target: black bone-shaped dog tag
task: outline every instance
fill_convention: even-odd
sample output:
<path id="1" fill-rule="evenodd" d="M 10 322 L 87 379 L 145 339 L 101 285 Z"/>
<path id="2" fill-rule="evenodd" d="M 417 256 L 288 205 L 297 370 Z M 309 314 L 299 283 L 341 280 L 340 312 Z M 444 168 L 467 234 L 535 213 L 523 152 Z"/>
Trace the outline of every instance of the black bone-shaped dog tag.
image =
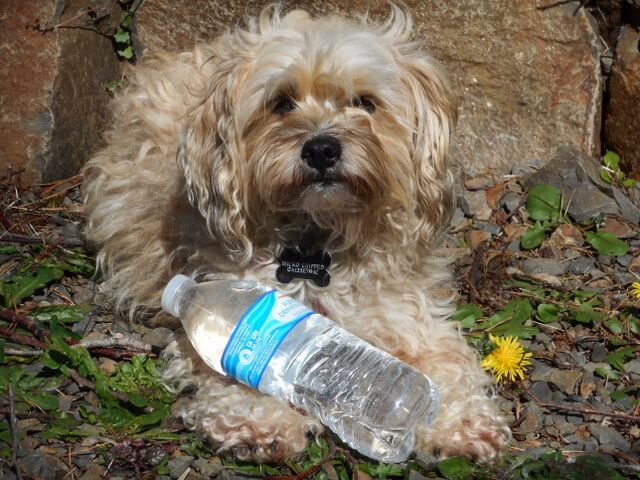
<path id="1" fill-rule="evenodd" d="M 284 248 L 279 257 L 280 266 L 276 271 L 276 276 L 277 280 L 283 283 L 288 283 L 294 278 L 307 279 L 313 281 L 318 287 L 325 287 L 329 285 L 330 281 L 330 276 L 328 269 L 331 263 L 331 257 L 329 253 L 324 251 L 320 251 L 311 255 L 304 255 L 298 249 Z"/>

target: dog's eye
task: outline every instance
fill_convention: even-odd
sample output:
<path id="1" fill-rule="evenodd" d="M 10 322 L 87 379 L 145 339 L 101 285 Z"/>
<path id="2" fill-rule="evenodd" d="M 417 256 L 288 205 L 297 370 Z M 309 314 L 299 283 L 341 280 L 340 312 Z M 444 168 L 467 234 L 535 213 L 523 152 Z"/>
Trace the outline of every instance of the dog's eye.
<path id="1" fill-rule="evenodd" d="M 295 109 L 296 107 L 294 100 L 287 96 L 281 96 L 276 99 L 273 109 L 274 114 L 282 115 L 287 113 Z"/>
<path id="2" fill-rule="evenodd" d="M 367 112 L 372 113 L 376 110 L 376 106 L 371 97 L 366 96 L 362 95 L 364 96 L 359 96 L 351 100 L 352 106 L 358 108 L 364 108 Z"/>

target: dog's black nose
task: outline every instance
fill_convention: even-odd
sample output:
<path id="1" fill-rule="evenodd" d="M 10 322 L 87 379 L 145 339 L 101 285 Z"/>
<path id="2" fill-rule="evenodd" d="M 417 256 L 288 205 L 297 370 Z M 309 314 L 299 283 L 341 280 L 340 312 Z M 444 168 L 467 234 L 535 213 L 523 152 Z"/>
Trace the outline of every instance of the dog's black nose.
<path id="1" fill-rule="evenodd" d="M 337 138 L 331 135 L 319 135 L 306 141 L 301 152 L 301 158 L 311 167 L 318 170 L 325 170 L 333 166 L 340 158 L 342 149 L 340 143 Z"/>

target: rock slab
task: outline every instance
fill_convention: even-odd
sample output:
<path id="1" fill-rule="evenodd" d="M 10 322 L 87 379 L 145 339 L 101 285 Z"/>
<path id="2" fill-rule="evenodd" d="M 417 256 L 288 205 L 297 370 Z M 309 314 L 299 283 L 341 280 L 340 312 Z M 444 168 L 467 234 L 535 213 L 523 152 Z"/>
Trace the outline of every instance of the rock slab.
<path id="1" fill-rule="evenodd" d="M 80 28 L 59 28 L 39 32 L 36 27 L 48 28 L 68 20 L 91 3 L 87 0 L 64 0 L 46 1 L 3 0 L 0 4 L 0 50 L 4 61 L 0 72 L 0 178 L 10 172 L 20 172 L 19 180 L 24 184 L 49 181 L 73 175 L 100 144 L 100 133 L 106 128 L 109 118 L 107 107 L 109 96 L 105 88 L 107 81 L 120 78 L 120 65 L 109 39 L 95 32 Z"/>
<path id="2" fill-rule="evenodd" d="M 453 149 L 454 158 L 460 162 L 466 174 L 473 176 L 483 173 L 506 174 L 513 164 L 535 157 L 545 157 L 556 144 L 566 143 L 593 155 L 599 154 L 599 141 L 602 83 L 599 58 L 601 46 L 589 16 L 582 8 L 574 15 L 575 5 L 569 4 L 548 8 L 538 8 L 551 3 L 538 0 L 459 0 L 455 2 L 432 0 L 405 0 L 414 18 L 414 38 L 426 41 L 428 50 L 450 70 L 453 83 L 461 102 L 458 130 Z M 136 46 L 138 55 L 159 49 L 174 51 L 189 49 L 196 43 L 210 41 L 226 29 L 241 23 L 246 14 L 256 14 L 269 0 L 260 0 L 249 3 L 238 0 L 193 0 L 187 3 L 170 0 L 146 0 L 138 10 L 136 22 Z M 370 17 L 377 20 L 385 18 L 389 8 L 386 0 L 346 2 L 342 0 L 293 0 L 287 3 L 287 8 L 304 7 L 315 15 L 333 12 L 353 16 L 368 12 Z"/>
<path id="3" fill-rule="evenodd" d="M 622 27 L 620 37 L 616 49 L 616 58 L 612 68 L 609 86 L 609 100 L 606 111 L 604 130 L 606 140 L 611 149 L 621 155 L 623 166 L 636 178 L 640 178 L 640 33 L 629 27 Z"/>
<path id="4" fill-rule="evenodd" d="M 601 165 L 598 160 L 570 146 L 564 145 L 557 148 L 547 163 L 537 171 L 520 177 L 519 182 L 526 190 L 538 184 L 546 184 L 554 186 L 562 191 L 563 199 L 567 213 L 577 221 L 591 220 L 596 214 L 611 214 L 620 215 L 632 223 L 637 223 L 640 218 L 640 209 L 633 204 L 620 190 L 603 182 L 599 175 Z"/>

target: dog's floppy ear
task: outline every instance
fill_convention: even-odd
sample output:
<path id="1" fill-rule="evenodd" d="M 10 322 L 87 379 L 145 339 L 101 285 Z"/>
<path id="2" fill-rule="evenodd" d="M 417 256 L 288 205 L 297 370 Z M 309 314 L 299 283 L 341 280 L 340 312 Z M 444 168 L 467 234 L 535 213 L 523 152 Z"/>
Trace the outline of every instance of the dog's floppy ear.
<path id="1" fill-rule="evenodd" d="M 238 61 L 229 58 L 222 60 L 214 57 L 207 60 L 208 66 L 207 70 L 211 75 L 208 79 L 208 89 L 201 102 L 190 112 L 188 121 L 181 133 L 178 154 L 178 163 L 184 177 L 188 199 L 192 206 L 197 208 L 206 221 L 209 234 L 218 240 L 238 262 L 247 261 L 251 254 L 251 245 L 246 230 L 247 224 L 243 206 L 242 162 L 240 158 L 238 134 L 233 113 L 233 103 L 238 94 L 237 90 L 241 67 Z"/>
<path id="2" fill-rule="evenodd" d="M 448 81 L 439 65 L 425 53 L 417 51 L 401 56 L 401 63 L 403 70 L 403 78 L 412 112 L 408 112 L 414 123 L 412 147 L 412 158 L 415 171 L 415 191 L 417 207 L 419 240 L 427 241 L 442 231 L 447 226 L 455 205 L 454 178 L 449 160 L 450 142 L 457 118 L 457 109 Z"/>

